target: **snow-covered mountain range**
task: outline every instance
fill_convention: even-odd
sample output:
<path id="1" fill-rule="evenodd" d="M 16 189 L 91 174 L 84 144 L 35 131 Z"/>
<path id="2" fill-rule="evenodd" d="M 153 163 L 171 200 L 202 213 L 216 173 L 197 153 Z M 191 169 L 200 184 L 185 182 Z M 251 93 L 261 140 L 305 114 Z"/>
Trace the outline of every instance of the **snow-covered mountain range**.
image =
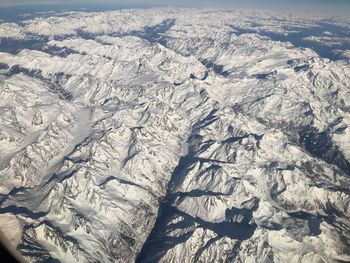
<path id="1" fill-rule="evenodd" d="M 0 228 L 28 261 L 35 262 L 349 262 L 350 256 L 350 51 L 343 47 L 350 44 L 350 19 L 317 15 L 239 11 L 154 8 L 94 13 L 69 13 L 64 15 L 33 19 L 19 23 L 0 22 Z M 310 29 L 316 30 L 319 35 L 312 35 Z"/>

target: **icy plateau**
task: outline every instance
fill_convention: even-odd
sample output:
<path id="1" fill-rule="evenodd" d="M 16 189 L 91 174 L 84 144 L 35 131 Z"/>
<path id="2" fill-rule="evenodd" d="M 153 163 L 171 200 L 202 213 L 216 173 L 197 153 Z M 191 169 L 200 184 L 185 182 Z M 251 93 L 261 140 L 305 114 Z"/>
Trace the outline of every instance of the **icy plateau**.
<path id="1" fill-rule="evenodd" d="M 39 17 L 17 23 L 1 22 L 0 28 L 0 228 L 29 262 L 317 262 L 350 262 L 350 50 L 339 50 L 339 43 L 350 43 L 350 19 L 315 15 L 239 11 L 154 8 L 93 13 L 71 12 L 55 16 Z M 331 59 L 318 50 L 274 39 L 275 35 L 286 36 L 307 28 L 321 29 L 326 23 L 336 25 L 343 33 L 334 38 L 328 30 L 317 36 L 304 37 L 305 42 L 328 46 L 335 58 Z"/>

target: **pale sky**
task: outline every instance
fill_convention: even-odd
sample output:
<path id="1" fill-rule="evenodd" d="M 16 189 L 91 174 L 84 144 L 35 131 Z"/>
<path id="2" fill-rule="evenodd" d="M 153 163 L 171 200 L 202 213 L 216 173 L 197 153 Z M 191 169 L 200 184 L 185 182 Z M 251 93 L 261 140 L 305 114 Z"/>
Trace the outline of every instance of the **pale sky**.
<path id="1" fill-rule="evenodd" d="M 108 4 L 119 4 L 126 5 L 130 4 L 151 5 L 179 6 L 202 7 L 214 7 L 237 8 L 273 9 L 286 10 L 317 11 L 330 12 L 334 13 L 338 12 L 350 14 L 350 0 L 191 0 L 133 0 L 129 1 L 121 0 L 104 0 L 100 1 L 96 0 L 0 0 L 0 7 L 17 5 L 32 5 L 63 4 L 67 5 L 76 4 L 82 5 L 87 4 L 97 4 L 101 5 Z"/>

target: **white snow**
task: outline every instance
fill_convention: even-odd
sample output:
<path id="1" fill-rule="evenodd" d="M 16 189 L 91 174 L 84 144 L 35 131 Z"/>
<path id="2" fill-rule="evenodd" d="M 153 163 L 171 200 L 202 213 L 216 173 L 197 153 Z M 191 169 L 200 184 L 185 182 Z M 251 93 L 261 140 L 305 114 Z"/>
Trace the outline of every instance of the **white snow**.
<path id="1" fill-rule="evenodd" d="M 350 159 L 349 127 L 350 123 L 350 68 L 347 60 L 333 61 L 321 57 L 312 49 L 295 48 L 292 44 L 270 40 L 263 32 L 287 34 L 287 28 L 305 28 L 318 26 L 325 17 L 279 13 L 224 10 L 154 8 L 95 13 L 78 13 L 28 20 L 23 25 L 0 23 L 0 37 L 19 40 L 31 37 L 50 37 L 45 47 L 37 50 L 29 46 L 16 54 L 0 52 L 0 190 L 0 228 L 16 244 L 23 244 L 21 250 L 31 262 L 44 261 L 50 256 L 64 262 L 134 262 L 141 250 L 160 242 L 164 245 L 145 252 L 148 260 L 164 262 L 216 262 L 220 260 L 239 262 L 334 262 L 338 260 L 348 261 L 349 195 L 350 180 L 346 164 Z M 302 131 L 311 128 L 315 135 L 327 132 L 331 144 L 328 148 L 316 140 L 311 144 L 328 152 L 321 157 L 311 153 L 301 140 Z M 174 208 L 158 222 L 160 240 L 146 242 L 156 221 L 160 202 Z M 311 41 L 326 41 L 333 36 L 325 31 L 322 37 Z M 344 26 L 348 20 L 334 17 L 334 23 Z M 257 33 L 248 33 L 255 28 Z"/>

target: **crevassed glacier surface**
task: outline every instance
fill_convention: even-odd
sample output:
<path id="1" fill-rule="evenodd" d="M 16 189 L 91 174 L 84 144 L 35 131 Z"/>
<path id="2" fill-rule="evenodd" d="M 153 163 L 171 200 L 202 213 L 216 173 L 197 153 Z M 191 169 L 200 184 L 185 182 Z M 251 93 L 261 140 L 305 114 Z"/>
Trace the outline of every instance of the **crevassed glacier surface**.
<path id="1" fill-rule="evenodd" d="M 74 12 L 59 16 L 33 18 L 17 23 L 2 22 L 0 28 L 0 228 L 28 261 L 36 262 L 350 262 L 350 77 L 349 18 L 315 15 L 236 11 L 153 8 L 142 10 L 125 10 L 95 13 Z M 303 38 L 295 42 L 293 36 Z"/>

